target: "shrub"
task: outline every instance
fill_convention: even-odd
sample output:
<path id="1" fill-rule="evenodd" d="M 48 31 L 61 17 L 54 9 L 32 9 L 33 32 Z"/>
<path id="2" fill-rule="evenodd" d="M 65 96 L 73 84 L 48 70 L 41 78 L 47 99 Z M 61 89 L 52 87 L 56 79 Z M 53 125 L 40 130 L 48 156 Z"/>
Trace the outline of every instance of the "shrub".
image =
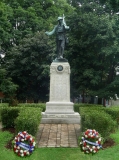
<path id="1" fill-rule="evenodd" d="M 0 107 L 0 123 L 1 121 L 1 113 L 2 109 Z"/>
<path id="2" fill-rule="evenodd" d="M 113 107 L 109 108 L 106 108 L 105 111 L 109 114 L 110 114 L 113 120 L 117 121 L 118 125 L 119 123 L 119 107 Z"/>
<path id="3" fill-rule="evenodd" d="M 74 104 L 74 111 L 79 113 L 79 110 L 80 104 Z"/>
<path id="4" fill-rule="evenodd" d="M 105 111 L 106 108 L 105 107 L 92 105 L 93 106 L 87 107 L 89 106 L 85 107 L 79 107 L 79 111 L 80 113 L 82 109 L 86 112 L 93 112 L 93 110 L 100 111 Z"/>
<path id="5" fill-rule="evenodd" d="M 116 125 L 117 123 L 112 119 L 110 115 L 106 113 L 103 109 L 99 107 L 95 109 L 96 108 L 85 107 L 87 108 L 81 107 L 83 108 L 80 108 L 81 119 L 81 123 L 82 131 L 85 131 L 87 129 L 94 129 L 98 131 L 104 138 L 108 137 L 110 133 L 116 129 L 117 125 Z"/>
<path id="6" fill-rule="evenodd" d="M 9 99 L 9 106 L 18 106 L 18 100 L 16 99 L 13 98 Z"/>
<path id="7" fill-rule="evenodd" d="M 101 105 L 93 104 L 79 103 L 80 104 L 74 104 L 74 111 L 76 112 L 80 112 L 80 108 L 82 107 L 87 108 L 88 107 L 93 108 L 91 107 L 98 108 L 104 109 L 105 108 Z"/>
<path id="8" fill-rule="evenodd" d="M 17 105 L 20 107 L 30 107 L 41 108 L 41 111 L 44 112 L 46 108 L 46 104 L 44 103 L 21 103 Z"/>
<path id="9" fill-rule="evenodd" d="M 0 103 L 0 108 L 7 107 L 8 107 L 8 103 Z"/>
<path id="10" fill-rule="evenodd" d="M 34 108 L 29 107 L 31 108 L 26 107 L 28 108 L 23 108 L 23 110 L 21 110 L 18 117 L 16 118 L 15 123 L 15 128 L 17 133 L 21 131 L 26 131 L 30 134 L 34 135 L 35 136 L 37 132 L 39 124 L 40 124 L 41 116 L 41 109 L 37 108 L 38 109 Z"/>
<path id="11" fill-rule="evenodd" d="M 20 108 L 14 107 L 16 108 L 12 107 L 4 107 L 6 108 L 2 108 L 1 113 L 1 119 L 3 127 L 10 128 L 10 127 L 14 127 L 15 126 L 14 122 L 16 118 L 17 117 L 19 112 L 20 112 Z"/>
<path id="12" fill-rule="evenodd" d="M 95 104 L 82 103 L 78 104 L 81 106 L 79 107 L 103 107 L 103 105 Z"/>

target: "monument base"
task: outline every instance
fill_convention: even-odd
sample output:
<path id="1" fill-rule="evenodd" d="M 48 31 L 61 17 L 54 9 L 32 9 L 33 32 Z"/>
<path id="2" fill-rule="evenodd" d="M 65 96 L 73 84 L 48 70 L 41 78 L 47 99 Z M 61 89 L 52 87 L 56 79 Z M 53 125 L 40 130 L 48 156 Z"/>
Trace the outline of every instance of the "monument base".
<path id="1" fill-rule="evenodd" d="M 41 123 L 46 124 L 80 124 L 80 116 L 78 112 L 74 112 L 73 114 L 48 114 L 44 112 L 42 112 L 42 116 Z"/>
<path id="2" fill-rule="evenodd" d="M 80 117 L 79 113 L 75 112 L 74 111 L 73 105 L 75 105 L 71 102 L 70 101 L 70 68 L 69 64 L 66 59 L 62 58 L 56 58 L 52 63 L 50 67 L 50 93 L 49 102 L 46 103 L 46 108 L 45 112 L 42 112 L 42 116 L 41 123 L 48 123 L 61 124 L 65 123 L 74 124 L 80 124 Z"/>
<path id="3" fill-rule="evenodd" d="M 47 102 L 46 105 L 46 109 L 45 113 L 48 114 L 74 114 L 74 112 L 73 103 L 71 102 Z"/>

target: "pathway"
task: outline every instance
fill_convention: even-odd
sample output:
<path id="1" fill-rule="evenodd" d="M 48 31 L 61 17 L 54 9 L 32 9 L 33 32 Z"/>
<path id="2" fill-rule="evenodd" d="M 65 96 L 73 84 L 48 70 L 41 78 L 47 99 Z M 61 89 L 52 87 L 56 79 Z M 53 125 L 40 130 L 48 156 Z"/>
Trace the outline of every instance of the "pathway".
<path id="1" fill-rule="evenodd" d="M 39 148 L 42 147 L 78 147 L 78 138 L 80 134 L 80 125 L 78 124 L 40 124 L 38 133 L 36 139 Z"/>

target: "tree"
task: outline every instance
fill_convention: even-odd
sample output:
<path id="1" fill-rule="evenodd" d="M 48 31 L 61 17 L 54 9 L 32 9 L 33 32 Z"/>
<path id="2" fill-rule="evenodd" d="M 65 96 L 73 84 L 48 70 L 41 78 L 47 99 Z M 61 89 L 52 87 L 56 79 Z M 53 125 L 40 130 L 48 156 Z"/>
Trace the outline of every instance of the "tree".
<path id="1" fill-rule="evenodd" d="M 13 15 L 12 8 L 4 3 L 2 2 L 0 2 L 0 47 L 1 45 L 3 49 L 4 47 L 4 49 L 9 47 L 10 45 L 10 40 L 12 28 L 12 26 L 9 20 L 10 19 L 11 19 Z"/>
<path id="2" fill-rule="evenodd" d="M 46 98 L 46 94 L 48 94 L 48 88 L 49 86 L 47 82 L 45 82 L 49 80 L 48 67 L 50 61 L 51 63 L 52 58 L 55 48 L 54 43 L 50 46 L 47 39 L 43 33 L 47 30 L 52 29 L 56 23 L 57 17 L 63 14 L 63 13 L 67 15 L 73 12 L 74 8 L 68 4 L 66 0 L 58 0 L 54 1 L 50 0 L 40 0 L 42 1 L 36 0 L 3 0 L 4 5 L 5 7 L 9 6 L 12 12 L 11 16 L 8 16 L 6 21 L 9 22 L 10 26 L 9 30 L 10 34 L 8 38 L 9 45 L 10 46 L 6 47 L 6 43 L 2 43 L 5 47 L 6 55 L 5 60 L 6 66 L 6 70 L 8 70 L 9 76 L 13 78 L 13 82 L 19 85 L 19 88 L 16 96 L 20 99 L 33 98 L 34 100 Z M 39 53 L 40 50 L 40 55 Z"/>
<path id="3" fill-rule="evenodd" d="M 114 17 L 115 15 L 110 16 L 112 15 L 110 13 L 106 12 L 106 9 L 98 2 L 100 1 L 93 2 L 85 1 L 79 6 L 78 4 L 77 8 L 77 12 L 70 17 L 71 37 L 70 41 L 69 50 L 67 54 L 67 56 L 70 62 L 72 70 L 72 74 L 73 80 L 72 78 L 73 86 L 74 90 L 81 93 L 87 92 L 89 94 L 95 96 L 99 95 L 98 96 L 102 98 L 109 98 L 109 97 L 114 95 L 117 90 L 112 90 L 115 79 L 115 66 L 116 66 L 119 59 L 119 47 L 117 35 L 118 30 L 116 27 L 116 21 Z"/>
<path id="4" fill-rule="evenodd" d="M 104 5 L 109 7 L 110 9 L 111 11 L 112 9 L 112 13 L 115 13 L 119 11 L 118 7 L 119 5 L 119 1 L 117 0 L 100 0 L 100 4 L 101 3 Z"/>
<path id="5" fill-rule="evenodd" d="M 11 18 L 9 15 L 8 19 L 7 19 L 11 26 L 12 30 L 10 30 L 11 34 L 10 41 L 12 45 L 18 45 L 21 40 L 27 35 L 29 34 L 33 34 L 38 31 L 46 30 L 46 29 L 50 30 L 54 25 L 53 23 L 57 23 L 56 22 L 58 16 L 66 13 L 67 14 L 71 13 L 74 9 L 74 8 L 67 3 L 66 0 L 58 0 L 54 1 L 50 0 L 40 0 L 42 1 L 36 0 L 14 0 L 8 1 L 10 0 L 4 0 L 4 5 L 8 6 L 12 8 L 13 15 Z"/>
<path id="6" fill-rule="evenodd" d="M 16 91 L 18 87 L 19 86 L 13 83 L 11 78 L 9 77 L 7 77 L 7 73 L 5 69 L 1 69 L 0 67 L 0 92 L 2 92 L 5 96 L 5 97 L 8 101 L 9 103 L 13 101 L 15 99 Z"/>
<path id="7" fill-rule="evenodd" d="M 10 77 L 12 77 L 14 82 L 20 86 L 17 92 L 17 98 L 23 100 L 28 99 L 32 99 L 36 101 L 40 99 L 41 100 L 46 100 L 47 98 L 49 86 L 49 65 L 51 62 L 51 61 L 53 54 L 53 48 L 50 47 L 50 41 L 45 34 L 44 31 L 42 32 L 37 32 L 34 36 L 28 35 L 27 37 L 23 39 L 19 45 L 13 48 L 9 55 L 12 54 L 12 56 L 11 60 L 9 60 L 8 68 Z"/>

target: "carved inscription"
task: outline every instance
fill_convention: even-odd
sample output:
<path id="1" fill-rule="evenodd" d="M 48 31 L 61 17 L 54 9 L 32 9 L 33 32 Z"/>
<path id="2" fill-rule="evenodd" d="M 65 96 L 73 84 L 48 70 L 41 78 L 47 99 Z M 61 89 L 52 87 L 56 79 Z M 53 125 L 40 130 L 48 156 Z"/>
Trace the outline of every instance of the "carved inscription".
<path id="1" fill-rule="evenodd" d="M 64 67 L 63 65 L 64 69 L 64 72 L 60 73 L 61 72 L 57 72 L 56 67 L 58 66 L 55 66 L 51 67 L 51 72 L 49 73 L 51 73 L 50 77 L 51 75 L 50 84 L 50 101 L 58 101 L 65 102 L 70 101 L 70 84 L 69 84 L 70 82 L 69 77 L 70 79 L 69 75 L 70 77 L 69 70 L 69 65 L 68 67 L 66 66 Z"/>

